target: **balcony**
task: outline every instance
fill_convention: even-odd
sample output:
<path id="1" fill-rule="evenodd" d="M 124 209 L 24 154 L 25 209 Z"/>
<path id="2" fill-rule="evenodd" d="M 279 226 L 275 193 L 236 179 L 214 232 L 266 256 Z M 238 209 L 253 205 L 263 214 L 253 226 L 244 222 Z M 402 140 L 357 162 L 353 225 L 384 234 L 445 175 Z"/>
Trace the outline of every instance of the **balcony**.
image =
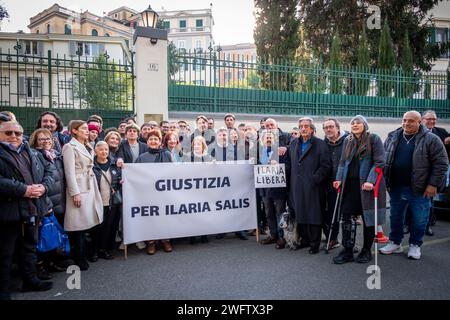
<path id="1" fill-rule="evenodd" d="M 195 27 L 179 28 L 175 28 L 165 29 L 168 30 L 170 34 L 178 33 L 192 33 L 196 32 L 209 33 L 211 32 L 211 28 L 210 27 L 206 27 L 202 26 L 204 27 Z"/>

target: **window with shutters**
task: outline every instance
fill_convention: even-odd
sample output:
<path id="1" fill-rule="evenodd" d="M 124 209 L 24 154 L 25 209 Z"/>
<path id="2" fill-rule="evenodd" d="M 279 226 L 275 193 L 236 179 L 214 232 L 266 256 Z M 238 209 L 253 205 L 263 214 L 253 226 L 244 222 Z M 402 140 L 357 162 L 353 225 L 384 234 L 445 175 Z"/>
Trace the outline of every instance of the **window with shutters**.
<path id="1" fill-rule="evenodd" d="M 98 36 L 98 31 L 96 29 L 92 29 L 91 34 L 93 36 Z"/>
<path id="2" fill-rule="evenodd" d="M 28 99 L 34 99 L 41 98 L 42 96 L 42 81 L 40 78 L 30 77 L 23 78 L 22 76 L 19 80 L 20 82 L 20 92 L 22 97 L 26 97 Z"/>
<path id="3" fill-rule="evenodd" d="M 65 24 L 64 30 L 64 34 L 69 35 L 73 34 L 72 33 L 71 26 L 67 24 Z"/>
<path id="4" fill-rule="evenodd" d="M 50 24 L 47 24 L 47 34 L 50 34 L 51 32 Z"/>
<path id="5" fill-rule="evenodd" d="M 203 31 L 203 19 L 196 19 L 196 31 Z"/>
<path id="6" fill-rule="evenodd" d="M 91 43 L 77 42 L 77 46 L 76 47 L 79 55 L 82 56 L 93 57 L 97 57 L 99 54 L 101 50 L 99 44 L 97 43 Z"/>
<path id="7" fill-rule="evenodd" d="M 448 42 L 449 36 L 449 29 L 445 28 L 436 28 L 436 43 L 439 43 L 443 44 Z M 450 57 L 449 52 L 448 52 L 441 54 L 440 58 L 448 58 Z"/>
<path id="8" fill-rule="evenodd" d="M 38 45 L 37 41 L 24 41 L 25 45 L 25 54 L 28 55 L 37 55 L 38 53 Z"/>
<path id="9" fill-rule="evenodd" d="M 179 24 L 180 31 L 186 31 L 186 25 L 187 27 L 186 20 L 181 20 L 180 19 Z"/>

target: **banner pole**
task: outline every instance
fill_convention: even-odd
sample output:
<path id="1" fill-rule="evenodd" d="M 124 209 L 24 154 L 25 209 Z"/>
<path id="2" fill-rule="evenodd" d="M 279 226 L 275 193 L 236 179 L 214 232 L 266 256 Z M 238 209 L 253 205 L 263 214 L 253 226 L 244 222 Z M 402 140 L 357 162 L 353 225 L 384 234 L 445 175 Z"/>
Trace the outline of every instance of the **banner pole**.
<path id="1" fill-rule="evenodd" d="M 127 245 L 124 245 L 124 250 L 125 260 L 127 260 Z"/>
<path id="2" fill-rule="evenodd" d="M 257 225 L 256 232 L 256 240 L 259 244 L 259 229 Z"/>

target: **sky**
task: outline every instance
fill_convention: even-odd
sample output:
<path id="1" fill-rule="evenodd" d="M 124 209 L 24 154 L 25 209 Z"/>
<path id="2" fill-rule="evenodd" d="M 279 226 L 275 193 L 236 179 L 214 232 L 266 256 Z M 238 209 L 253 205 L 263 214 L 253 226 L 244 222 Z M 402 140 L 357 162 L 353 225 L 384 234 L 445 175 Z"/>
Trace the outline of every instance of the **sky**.
<path id="1" fill-rule="evenodd" d="M 127 6 L 138 11 L 142 11 L 147 8 L 149 4 L 156 11 L 162 11 L 162 7 L 166 10 L 201 9 L 209 8 L 211 2 L 213 4 L 212 12 L 215 23 L 213 30 L 213 36 L 216 44 L 226 45 L 231 44 L 253 42 L 253 32 L 255 21 L 253 13 L 254 9 L 254 5 L 253 0 L 144 0 L 135 0 L 131 1 L 117 0 L 34 0 L 0 0 L 0 2 L 8 11 L 10 18 L 3 20 L 1 24 L 1 32 L 16 32 L 19 30 L 28 31 L 29 18 L 57 3 L 61 6 L 79 12 L 81 8 L 83 11 L 87 10 L 102 17 L 104 12 L 108 12 L 122 6 Z"/>

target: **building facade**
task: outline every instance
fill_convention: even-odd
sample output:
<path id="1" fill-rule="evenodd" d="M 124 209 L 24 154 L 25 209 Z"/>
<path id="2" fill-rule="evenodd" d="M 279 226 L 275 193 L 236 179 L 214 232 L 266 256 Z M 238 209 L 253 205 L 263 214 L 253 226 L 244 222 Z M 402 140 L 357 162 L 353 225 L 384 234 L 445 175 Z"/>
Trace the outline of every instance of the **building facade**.
<path id="1" fill-rule="evenodd" d="M 120 83 L 121 77 L 117 82 L 117 76 L 122 73 L 123 66 L 130 66 L 132 58 L 124 39 L 120 37 L 107 37 L 79 35 L 51 34 L 0 33 L 0 102 L 1 106 L 71 108 L 74 109 L 81 108 L 89 103 L 83 96 L 85 90 L 81 89 L 82 81 L 86 81 L 86 77 L 101 76 L 96 65 L 98 56 L 103 56 L 106 62 L 117 67 L 115 73 L 115 82 Z M 87 81 L 95 82 L 95 79 L 87 79 Z"/>

